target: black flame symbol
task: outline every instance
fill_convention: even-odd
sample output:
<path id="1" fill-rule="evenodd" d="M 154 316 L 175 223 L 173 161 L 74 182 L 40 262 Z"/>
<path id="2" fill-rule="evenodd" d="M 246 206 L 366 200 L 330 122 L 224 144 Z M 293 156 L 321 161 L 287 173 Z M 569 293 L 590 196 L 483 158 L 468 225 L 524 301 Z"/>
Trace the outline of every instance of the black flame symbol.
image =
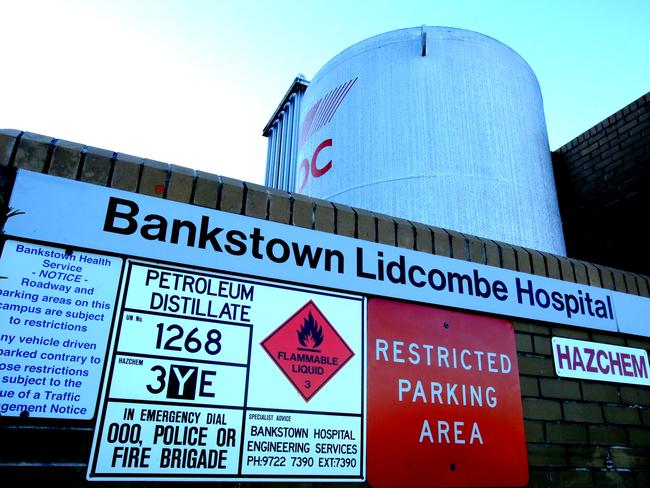
<path id="1" fill-rule="evenodd" d="M 309 311 L 308 318 L 304 319 L 304 322 L 301 328 L 297 331 L 299 343 L 306 348 L 313 349 L 317 348 L 323 341 L 323 332 L 322 327 L 318 326 L 317 322 L 315 321 L 311 312 Z"/>

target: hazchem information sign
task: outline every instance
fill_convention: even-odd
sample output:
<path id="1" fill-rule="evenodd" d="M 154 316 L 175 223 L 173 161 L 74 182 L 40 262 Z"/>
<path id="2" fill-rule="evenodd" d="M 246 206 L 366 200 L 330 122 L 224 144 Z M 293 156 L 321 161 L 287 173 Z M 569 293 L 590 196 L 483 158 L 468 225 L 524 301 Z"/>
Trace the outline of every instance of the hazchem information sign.
<path id="1" fill-rule="evenodd" d="M 556 337 L 552 337 L 552 344 L 555 369 L 558 376 L 590 380 L 633 384 L 650 386 L 650 367 L 648 361 L 647 351 L 643 349 Z"/>
<path id="2" fill-rule="evenodd" d="M 0 414 L 6 416 L 38 417 L 45 418 L 91 419 L 94 415 L 97 395 L 123 259 L 10 240 L 5 242 L 0 263 L 0 338 Z"/>
<path id="3" fill-rule="evenodd" d="M 167 480 L 179 478 L 201 480 L 363 480 L 365 475 L 364 414 L 365 317 L 364 302 L 360 297 L 182 268 L 129 260 L 126 266 L 97 425 L 88 474 L 88 479 L 137 480 Z"/>

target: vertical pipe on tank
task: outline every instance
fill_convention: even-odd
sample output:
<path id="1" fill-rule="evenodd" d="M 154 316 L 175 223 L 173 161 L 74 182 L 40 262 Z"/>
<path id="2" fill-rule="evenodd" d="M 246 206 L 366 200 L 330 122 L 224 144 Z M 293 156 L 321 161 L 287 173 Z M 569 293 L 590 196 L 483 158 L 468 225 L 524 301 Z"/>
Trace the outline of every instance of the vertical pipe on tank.
<path id="1" fill-rule="evenodd" d="M 273 124 L 272 132 L 273 130 L 273 156 L 272 154 L 273 162 L 272 167 L 273 165 L 272 183 L 275 188 L 278 184 L 279 168 L 279 150 L 278 148 L 280 136 L 279 125 L 277 121 Z"/>
<path id="2" fill-rule="evenodd" d="M 284 173 L 285 169 L 284 164 L 284 147 L 286 142 L 285 139 L 285 125 L 284 118 L 285 114 L 284 109 L 278 114 L 278 121 L 279 119 L 278 128 L 279 137 L 277 155 L 279 167 L 278 165 L 278 188 L 282 189 L 283 185 Z"/>
<path id="3" fill-rule="evenodd" d="M 289 128 L 290 124 L 290 115 L 291 107 L 288 103 L 284 107 L 283 132 L 285 136 L 284 138 L 285 142 L 283 145 L 282 157 L 283 161 L 282 190 L 286 190 L 286 188 L 288 181 L 288 172 L 290 168 L 288 163 L 288 155 L 290 148 Z"/>
<path id="4" fill-rule="evenodd" d="M 296 170 L 297 154 L 298 136 L 300 109 L 300 102 L 302 97 L 302 93 L 296 93 L 291 97 L 293 98 L 292 111 L 292 115 L 293 123 L 291 129 L 291 142 L 292 140 L 290 156 L 290 178 L 287 190 L 293 192 L 295 188 Z"/>
<path id="5" fill-rule="evenodd" d="M 286 175 L 286 153 L 287 139 L 286 135 L 287 115 L 287 106 L 285 105 L 282 110 L 281 115 L 281 129 L 282 138 L 280 148 L 280 173 L 279 188 L 284 190 Z"/>
<path id="6" fill-rule="evenodd" d="M 272 156 L 272 143 L 274 135 L 273 134 L 273 129 L 269 130 L 267 148 L 267 152 L 265 178 L 265 186 L 272 186 L 272 180 L 271 176 L 273 168 L 273 162 L 271 158 Z"/>
<path id="7" fill-rule="evenodd" d="M 293 145 L 292 133 L 293 119 L 293 111 L 294 107 L 290 100 L 287 105 L 287 109 L 286 120 L 287 120 L 285 132 L 286 134 L 287 143 L 285 146 L 285 179 L 284 183 L 283 190 L 287 191 L 289 188 L 290 177 L 292 168 L 291 153 L 291 149 Z"/>
<path id="8" fill-rule="evenodd" d="M 282 189 L 286 191 L 290 189 L 291 175 L 293 167 L 291 155 L 294 144 L 293 136 L 294 114 L 295 112 L 294 95 L 288 101 L 287 105 L 286 127 L 287 141 L 285 157 L 285 183 Z"/>

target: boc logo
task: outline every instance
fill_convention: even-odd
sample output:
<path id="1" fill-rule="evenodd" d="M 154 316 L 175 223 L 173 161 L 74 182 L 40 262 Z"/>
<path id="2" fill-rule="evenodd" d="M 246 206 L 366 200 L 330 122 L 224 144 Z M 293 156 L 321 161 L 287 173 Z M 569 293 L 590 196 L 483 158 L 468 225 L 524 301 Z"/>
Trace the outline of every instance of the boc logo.
<path id="1" fill-rule="evenodd" d="M 300 183 L 297 189 L 298 192 L 302 192 L 308 181 L 310 176 L 313 178 L 319 178 L 328 172 L 332 167 L 333 163 L 331 159 L 326 163 L 319 162 L 319 154 L 326 148 L 332 146 L 333 142 L 331 138 L 329 138 L 320 143 L 316 148 L 310 160 L 308 158 L 304 158 L 301 163 L 298 172 L 298 180 Z"/>

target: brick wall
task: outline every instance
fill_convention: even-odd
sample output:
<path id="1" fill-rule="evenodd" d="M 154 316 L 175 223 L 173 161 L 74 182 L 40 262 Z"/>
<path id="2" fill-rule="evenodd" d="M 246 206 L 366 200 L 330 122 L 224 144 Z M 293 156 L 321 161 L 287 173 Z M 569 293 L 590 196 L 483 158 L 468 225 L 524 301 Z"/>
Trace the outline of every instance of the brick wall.
<path id="1" fill-rule="evenodd" d="M 650 273 L 650 238 L 639 230 L 647 221 L 646 214 L 650 208 L 650 92 L 598 124 L 554 152 L 553 157 L 568 255 L 593 262 L 646 274 Z M 634 243 L 634 251 L 630 252 L 631 235 Z"/>
<path id="2" fill-rule="evenodd" d="M 261 186 L 136 157 L 14 130 L 1 130 L 0 135 L 0 165 L 10 174 L 12 168 L 23 168 L 96 184 L 249 216 L 498 267 L 650 297 L 650 282 L 647 276 L 535 251 L 311 198 L 270 189 Z M 650 339 L 587 330 L 531 321 L 514 320 L 521 378 L 521 389 L 530 468 L 530 486 L 650 486 L 650 388 L 617 384 L 561 379 L 555 375 L 551 350 L 551 337 L 560 336 L 650 349 Z M 86 467 L 93 435 L 94 421 L 80 421 L 5 417 L 0 419 L 0 475 L 7 486 L 29 481 L 70 486 L 84 485 Z M 641 251 L 636 245 L 639 235 L 617 239 L 627 243 L 627 254 L 633 258 Z M 92 486 L 117 485 L 93 482 Z"/>
<path id="3" fill-rule="evenodd" d="M 551 349 L 551 336 L 557 336 L 648 349 L 650 341 L 580 329 L 571 329 L 536 323 L 515 321 L 524 417 L 530 469 L 530 486 L 619 486 L 623 487 L 650 486 L 648 470 L 650 439 L 650 388 L 558 378 L 555 374 Z"/>

